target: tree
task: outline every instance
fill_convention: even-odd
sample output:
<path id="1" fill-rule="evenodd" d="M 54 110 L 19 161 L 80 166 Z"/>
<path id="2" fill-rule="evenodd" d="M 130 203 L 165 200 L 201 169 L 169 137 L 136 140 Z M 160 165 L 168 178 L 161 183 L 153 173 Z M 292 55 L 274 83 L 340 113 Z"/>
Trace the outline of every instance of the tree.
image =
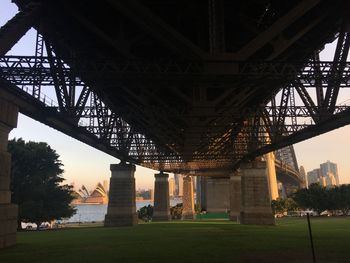
<path id="1" fill-rule="evenodd" d="M 174 206 L 170 208 L 170 212 L 172 220 L 173 219 L 181 219 L 183 207 L 183 204 L 181 203 L 179 203 Z"/>
<path id="2" fill-rule="evenodd" d="M 285 199 L 279 198 L 275 199 L 277 200 L 272 200 L 271 204 L 272 208 L 274 214 L 282 214 L 286 211 L 285 204 Z"/>
<path id="3" fill-rule="evenodd" d="M 299 210 L 299 208 L 296 202 L 291 198 L 287 198 L 285 201 L 285 205 L 286 211 L 295 211 Z"/>
<path id="4" fill-rule="evenodd" d="M 331 194 L 331 198 L 334 210 L 341 210 L 343 215 L 347 215 L 349 213 L 350 209 L 350 186 L 349 184 L 345 185 L 346 184 L 330 189 Z"/>
<path id="5" fill-rule="evenodd" d="M 293 199 L 297 204 L 300 208 L 305 209 L 311 208 L 311 203 L 309 197 L 309 192 L 307 188 L 302 188 L 295 192 L 292 197 Z"/>
<path id="6" fill-rule="evenodd" d="M 294 201 L 296 202 L 299 207 L 306 209 L 310 208 L 316 211 L 319 215 L 324 211 L 328 209 L 328 210 L 332 210 L 333 208 L 332 202 L 331 200 L 329 191 L 324 187 L 319 184 L 311 184 L 308 189 L 304 188 L 297 191 L 293 196 Z"/>
<path id="7" fill-rule="evenodd" d="M 294 193 L 293 198 L 298 205 L 302 208 L 310 208 L 320 213 L 326 210 L 332 211 L 333 213 L 337 210 L 342 210 L 343 215 L 347 215 L 350 210 L 350 185 L 345 185 L 335 186 L 328 188 L 322 186 L 318 184 L 313 184 L 309 186 L 309 189 L 301 189 Z"/>
<path id="8" fill-rule="evenodd" d="M 343 214 L 344 215 L 348 215 L 350 211 L 350 184 L 345 184 L 347 185 L 341 185 L 340 188 L 341 196 L 343 201 L 342 205 L 340 209 L 342 210 Z"/>
<path id="9" fill-rule="evenodd" d="M 47 144 L 42 142 L 26 142 L 20 138 L 9 141 L 8 149 L 12 156 L 11 179 L 12 202 L 19 205 L 18 222 L 19 229 L 22 222 L 32 222 L 37 224 L 38 229 L 42 222 L 45 222 L 72 216 L 75 212 L 74 208 L 69 205 L 74 198 L 72 186 L 66 184 L 62 184 L 64 180 L 62 176 L 63 172 L 63 165 L 59 159 L 59 155 Z"/>
<path id="10" fill-rule="evenodd" d="M 295 201 L 291 198 L 284 199 L 282 198 L 277 198 L 276 200 L 272 200 L 271 204 L 274 214 L 278 214 L 282 215 L 286 212 L 290 211 L 294 211 L 298 210 L 298 206 Z"/>
<path id="11" fill-rule="evenodd" d="M 324 211 L 328 209 L 331 209 L 332 207 L 329 196 L 329 192 L 326 187 L 322 186 L 319 184 L 311 184 L 309 187 L 308 192 L 309 190 L 309 196 L 311 204 L 311 208 L 315 210 L 319 215 Z"/>
<path id="12" fill-rule="evenodd" d="M 144 206 L 140 208 L 137 212 L 138 212 L 138 218 L 144 221 L 146 221 L 146 222 L 151 220 L 153 216 L 153 206 L 149 205 L 148 206 Z"/>

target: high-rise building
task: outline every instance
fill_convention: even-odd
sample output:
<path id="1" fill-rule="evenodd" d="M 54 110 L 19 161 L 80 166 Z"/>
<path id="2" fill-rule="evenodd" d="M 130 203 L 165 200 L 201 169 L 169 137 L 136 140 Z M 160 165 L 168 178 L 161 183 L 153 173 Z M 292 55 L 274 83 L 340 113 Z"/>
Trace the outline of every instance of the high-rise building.
<path id="1" fill-rule="evenodd" d="M 320 164 L 321 175 L 325 177 L 328 177 L 330 173 L 331 174 L 333 175 L 335 179 L 336 185 L 339 185 L 339 177 L 338 173 L 337 164 L 335 163 L 333 163 L 328 160 L 327 161 L 327 162 Z"/>
<path id="2" fill-rule="evenodd" d="M 322 181 L 321 177 L 321 173 L 320 169 L 315 169 L 307 173 L 307 177 L 308 185 L 309 186 L 314 183 L 319 183 L 323 184 Z"/>
<path id="3" fill-rule="evenodd" d="M 327 182 L 326 177 L 322 176 L 320 178 L 320 185 L 324 187 L 326 187 L 327 186 Z"/>
<path id="4" fill-rule="evenodd" d="M 337 164 L 333 163 L 328 160 L 327 162 L 320 164 L 320 168 L 307 173 L 308 185 L 312 184 L 313 183 L 319 183 L 323 186 L 326 187 L 330 187 L 339 185 L 339 178 L 338 173 Z M 301 168 L 300 171 L 302 173 Z"/>
<path id="5" fill-rule="evenodd" d="M 326 182 L 326 185 L 324 186 L 331 187 L 337 185 L 336 179 L 334 175 L 331 173 L 327 173 L 327 176 L 324 177 Z"/>
<path id="6" fill-rule="evenodd" d="M 307 187 L 308 186 L 308 182 L 305 170 L 306 169 L 302 166 L 301 165 L 299 169 L 300 175 L 300 177 L 303 183 L 303 187 Z"/>

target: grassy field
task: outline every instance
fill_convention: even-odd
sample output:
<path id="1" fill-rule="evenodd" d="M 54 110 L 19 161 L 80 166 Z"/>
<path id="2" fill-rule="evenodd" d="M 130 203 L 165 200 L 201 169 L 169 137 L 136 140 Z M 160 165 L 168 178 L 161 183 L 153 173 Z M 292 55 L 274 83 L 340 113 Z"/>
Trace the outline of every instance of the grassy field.
<path id="1" fill-rule="evenodd" d="M 60 229 L 55 231 L 35 231 L 18 233 L 18 246 L 0 251 L 0 262 L 43 262 L 47 263 L 54 262 L 95 262 L 162 262 L 166 263 L 173 262 L 276 262 L 312 262 L 306 218 L 290 218 L 278 220 L 276 226 L 250 226 L 240 225 L 227 221 L 175 221 L 167 223 L 145 223 L 132 228 L 105 228 L 101 227 Z M 312 218 L 312 224 L 317 262 L 350 262 L 350 218 Z"/>

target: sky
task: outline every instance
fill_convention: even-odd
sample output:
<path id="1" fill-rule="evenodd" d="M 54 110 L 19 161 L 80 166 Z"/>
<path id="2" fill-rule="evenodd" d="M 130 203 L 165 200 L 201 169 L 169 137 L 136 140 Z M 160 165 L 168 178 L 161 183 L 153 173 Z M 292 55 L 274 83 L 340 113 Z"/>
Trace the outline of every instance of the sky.
<path id="1" fill-rule="evenodd" d="M 48 143 L 59 154 L 65 170 L 64 177 L 67 183 L 74 183 L 76 188 L 80 188 L 83 183 L 88 189 L 92 189 L 97 183 L 105 180 L 109 180 L 110 174 L 109 165 L 113 163 L 119 163 L 119 160 L 47 126 L 20 114 L 18 121 L 18 127 L 10 132 L 10 139 L 15 138 L 22 138 L 27 141 L 43 141 Z M 319 167 L 320 164 L 329 160 L 338 164 L 339 178 L 341 183 L 350 183 L 350 125 L 293 145 L 294 147 L 299 165 L 303 165 L 307 172 Z M 31 29 L 8 54 L 19 55 L 30 55 L 34 54 L 35 31 Z M 148 189 L 153 188 L 155 171 L 138 166 L 135 173 L 136 183 L 136 188 Z M 9 0 L 0 0 L 0 27 L 4 24 L 16 14 L 18 8 Z M 320 55 L 323 60 L 332 60 L 332 51 L 334 48 L 334 44 L 326 47 L 324 52 Z M 344 94 L 339 100 L 346 101 L 350 99 L 350 95 Z"/>

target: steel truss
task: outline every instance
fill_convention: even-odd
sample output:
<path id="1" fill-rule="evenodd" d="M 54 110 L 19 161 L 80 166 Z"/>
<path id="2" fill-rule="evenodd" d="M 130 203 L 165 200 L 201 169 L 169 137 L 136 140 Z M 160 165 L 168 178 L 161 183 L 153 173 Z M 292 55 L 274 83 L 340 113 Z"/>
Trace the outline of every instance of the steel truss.
<path id="1" fill-rule="evenodd" d="M 190 171 L 213 168 L 236 168 L 240 161 L 282 148 L 324 132 L 350 123 L 350 106 L 337 104 L 339 90 L 350 87 L 350 63 L 346 61 L 350 42 L 349 34 L 344 31 L 340 32 L 333 62 L 320 62 L 318 52 L 309 61 L 292 63 L 280 62 L 188 61 L 138 61 L 134 60 L 118 62 L 65 59 L 57 57 L 51 45 L 44 42 L 42 36 L 38 34 L 35 56 L 0 56 L 0 77 L 8 83 L 8 90 L 20 94 L 22 98 L 33 101 L 42 109 L 43 113 L 68 125 L 78 133 L 81 140 L 93 145 L 98 142 L 120 159 L 152 168 L 170 171 Z M 144 129 L 141 122 L 132 121 L 135 115 L 144 113 L 151 117 L 163 112 L 161 107 L 147 108 L 145 112 L 139 108 L 137 112 L 125 112 L 122 108 L 111 103 L 104 93 L 93 86 L 94 81 L 102 79 L 107 81 L 150 80 L 165 79 L 180 82 L 200 83 L 221 78 L 223 85 L 242 82 L 276 81 L 282 84 L 270 101 L 256 107 L 235 108 L 229 105 L 220 107 L 220 114 L 213 112 L 214 121 L 207 124 L 206 133 L 189 133 L 188 137 L 200 137 L 192 147 L 195 151 L 187 152 L 177 145 Z M 175 109 L 169 114 L 182 119 L 187 114 L 193 119 L 194 113 L 179 112 Z M 42 91 L 47 88 L 53 88 L 55 100 L 48 99 Z M 227 65 L 233 70 L 223 73 L 217 69 Z M 312 91 L 316 91 L 316 100 L 311 96 Z M 44 56 L 44 45 L 48 56 Z M 161 124 L 155 124 L 160 129 Z M 190 159 L 183 158 L 191 155 Z"/>
<path id="2" fill-rule="evenodd" d="M 27 57 L 5 56 L 0 58 L 0 76 L 25 91 L 30 95 L 44 103 L 48 111 L 52 114 L 52 109 L 73 124 L 83 128 L 89 133 L 116 150 L 119 154 L 119 158 L 138 163 L 165 162 L 174 163 L 183 162 L 181 155 L 168 145 L 160 145 L 138 132 L 121 117 L 118 110 L 110 108 L 99 95 L 84 83 L 82 79 L 61 60 L 55 57 L 49 46 L 47 46 L 49 57 Z M 333 62 L 312 62 L 307 64 L 303 69 L 296 73 L 298 81 L 282 88 L 279 99 L 280 103 L 276 104 L 277 96 L 270 103 L 257 109 L 247 108 L 238 115 L 245 116 L 248 121 L 243 121 L 242 126 L 234 127 L 221 126 L 225 134 L 220 131 L 215 132 L 206 140 L 207 145 L 198 145 L 198 151 L 194 153 L 192 162 L 208 160 L 225 163 L 240 159 L 271 142 L 275 142 L 315 125 L 319 122 L 348 110 L 350 106 L 344 105 L 335 106 L 331 99 L 319 100 L 320 104 L 315 104 L 307 91 L 315 88 L 316 84 L 323 89 L 350 88 L 349 75 L 350 63 L 344 62 L 342 74 L 337 73 L 339 77 L 335 87 L 329 84 L 333 78 L 331 74 L 335 66 Z M 37 90 L 37 87 L 54 87 L 56 98 L 54 103 Z M 226 117 L 238 117 L 236 109 L 228 108 L 222 113 Z M 296 67 L 300 63 L 290 64 L 276 63 L 275 67 L 281 67 L 285 68 Z M 305 105 L 296 105 L 292 103 L 296 98 L 296 92 Z M 266 70 L 261 70 L 261 77 L 277 77 L 269 75 Z M 161 109 L 155 108 L 147 110 L 155 114 Z M 242 73 L 245 77 L 249 75 L 256 77 L 255 73 L 248 74 Z M 255 69 L 265 64 L 256 63 Z M 180 116 L 180 112 L 171 113 Z M 161 152 L 159 146 L 163 147 Z M 253 64 L 249 63 L 249 68 Z"/>
<path id="3" fill-rule="evenodd" d="M 331 85 L 348 88 L 350 85 L 350 62 L 344 61 L 340 62 L 311 60 L 307 62 L 250 62 L 204 61 L 200 62 L 192 61 L 163 61 L 159 62 L 139 61 L 132 60 L 118 63 L 106 61 L 84 61 L 69 59 L 62 59 L 55 57 L 49 51 L 49 56 L 6 56 L 0 57 L 1 75 L 6 78 L 11 77 L 13 82 L 18 85 L 33 85 L 35 76 L 42 85 L 53 85 L 55 80 L 52 70 L 60 63 L 68 64 L 72 68 L 60 67 L 66 79 L 70 76 L 74 77 L 77 86 L 83 83 L 79 76 L 88 76 L 92 79 L 98 80 L 102 79 L 110 81 L 116 80 L 141 79 L 157 80 L 161 79 L 196 82 L 210 79 L 214 80 L 219 77 L 223 78 L 223 84 L 230 83 L 234 80 L 247 79 L 254 80 L 258 79 L 271 80 L 281 80 L 293 82 L 293 86 L 300 86 L 303 88 L 315 87 L 316 85 L 320 88 L 326 88 Z M 329 104 L 335 100 L 337 93 L 329 91 L 325 96 L 325 101 Z M 220 68 L 224 65 L 234 69 L 232 71 L 221 73 L 216 67 Z M 35 68 L 39 70 L 38 66 L 40 66 L 41 73 L 36 72 Z"/>

